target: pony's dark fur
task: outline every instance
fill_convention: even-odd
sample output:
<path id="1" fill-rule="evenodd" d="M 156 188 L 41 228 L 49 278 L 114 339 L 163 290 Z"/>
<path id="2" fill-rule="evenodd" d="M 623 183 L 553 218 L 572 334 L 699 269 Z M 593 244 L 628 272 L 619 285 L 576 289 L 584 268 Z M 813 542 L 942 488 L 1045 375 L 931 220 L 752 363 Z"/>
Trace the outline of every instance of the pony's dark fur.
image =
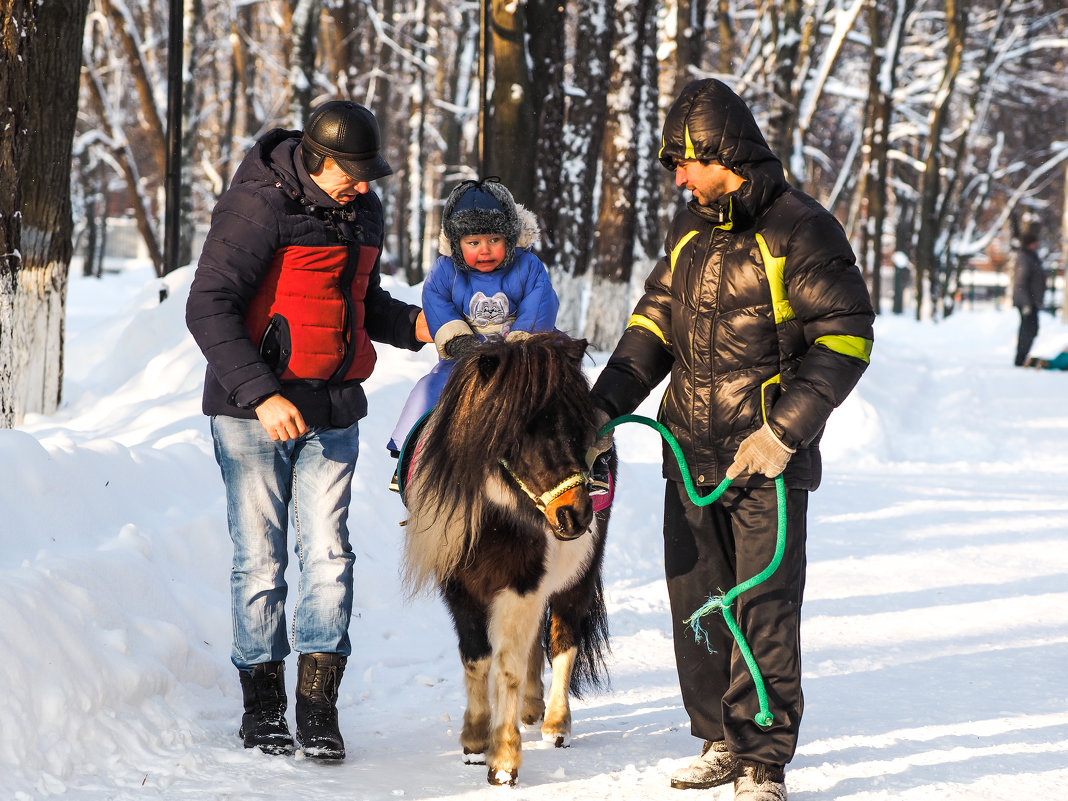
<path id="1" fill-rule="evenodd" d="M 594 513 L 586 485 L 579 487 L 561 509 L 542 512 L 519 486 L 520 480 L 538 496 L 587 468 L 584 458 L 595 437 L 594 412 L 581 366 L 587 342 L 556 334 L 537 334 L 518 341 L 487 343 L 456 365 L 422 435 L 407 484 L 406 577 L 412 591 L 438 588 L 447 604 L 458 634 L 461 656 L 470 681 L 476 666 L 499 661 L 502 649 L 524 649 L 524 660 L 541 628 L 556 682 L 557 656 L 567 656 L 565 691 L 604 683 L 607 621 L 600 575 L 609 510 Z M 492 782 L 495 769 L 516 778 L 518 753 L 512 763 L 494 739 L 485 743 Z M 528 643 L 502 643 L 501 626 L 529 632 Z M 524 722 L 539 712 L 528 688 L 522 705 Z M 534 614 L 522 605 L 533 598 L 546 605 Z M 564 744 L 571 728 L 568 710 L 565 734 L 555 730 L 557 744 Z M 540 669 L 529 668 L 527 683 L 541 684 Z M 464 750 L 479 737 L 469 733 L 465 716 Z M 469 716 L 475 706 L 469 682 Z M 541 648 L 533 648 L 541 664 Z"/>

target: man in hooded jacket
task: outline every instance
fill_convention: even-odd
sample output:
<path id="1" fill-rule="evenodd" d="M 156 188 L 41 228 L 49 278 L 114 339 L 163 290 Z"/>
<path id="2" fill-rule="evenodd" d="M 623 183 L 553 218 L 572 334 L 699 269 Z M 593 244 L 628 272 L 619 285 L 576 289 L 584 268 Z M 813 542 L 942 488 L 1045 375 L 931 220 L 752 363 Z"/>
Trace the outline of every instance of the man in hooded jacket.
<path id="1" fill-rule="evenodd" d="M 665 444 L 665 563 L 681 692 L 694 735 L 705 742 L 699 756 L 671 778 L 673 788 L 707 788 L 734 782 L 736 801 L 783 801 L 786 797 L 784 767 L 795 753 L 802 706 L 799 628 L 804 579 L 807 498 L 822 477 L 818 442 L 830 412 L 847 396 L 867 366 L 873 340 L 874 308 L 844 232 L 833 216 L 809 196 L 790 186 L 746 104 L 724 83 L 709 78 L 688 84 L 667 113 L 659 160 L 694 197 L 672 221 L 662 257 L 651 272 L 626 329 L 591 393 L 606 420 L 632 411 L 666 377 L 670 377 L 658 416 L 680 443 L 690 473 L 702 496 L 728 478 L 733 482 L 716 503 L 698 507 L 689 498 L 675 456 Z M 776 475 L 786 482 L 786 553 L 774 575 L 739 597 L 732 609 L 763 675 L 773 721 L 765 727 L 756 723 L 760 700 L 752 676 L 724 620 L 704 620 L 708 640 L 699 642 L 684 621 L 710 598 L 762 572 L 772 560 L 777 538 Z"/>

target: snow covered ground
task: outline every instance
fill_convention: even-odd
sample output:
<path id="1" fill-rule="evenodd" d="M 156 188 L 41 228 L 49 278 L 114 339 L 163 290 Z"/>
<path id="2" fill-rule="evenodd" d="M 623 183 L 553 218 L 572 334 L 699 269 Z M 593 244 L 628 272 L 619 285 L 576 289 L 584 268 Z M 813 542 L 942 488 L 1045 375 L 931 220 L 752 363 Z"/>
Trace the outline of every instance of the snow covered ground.
<path id="1" fill-rule="evenodd" d="M 484 769 L 462 765 L 456 740 L 463 707 L 461 674 L 448 617 L 437 599 L 404 600 L 398 581 L 401 504 L 386 488 L 391 464 L 383 444 L 410 386 L 433 362 L 431 349 L 413 355 L 384 348 L 370 390 L 352 517 L 357 583 L 353 654 L 341 690 L 341 722 L 350 755 L 341 766 L 246 751 L 236 737 L 241 697 L 229 658 L 228 553 L 222 486 L 199 405 L 203 361 L 182 324 L 190 268 L 169 276 L 170 299 L 158 303 L 158 282 L 142 266 L 98 279 L 71 278 L 64 404 L 60 411 L 0 434 L 0 799 L 265 799 L 419 799 L 557 801 L 705 798 L 728 801 L 731 790 L 672 791 L 667 776 L 697 753 L 677 691 L 661 562 L 659 445 L 654 431 L 632 424 L 616 432 L 623 462 L 605 573 L 613 636 L 612 689 L 576 704 L 574 745 L 565 751 L 542 747 L 537 731 L 527 731 L 519 787 L 504 791 L 487 786 Z M 937 324 L 881 317 L 871 369 L 827 427 L 825 484 L 812 498 L 804 634 L 806 709 L 799 751 L 786 776 L 793 801 L 1067 799 L 1068 780 L 1068 374 L 1010 367 L 1018 316 L 1009 310 L 962 313 Z M 1035 354 L 1051 355 L 1068 346 L 1068 327 L 1044 315 Z M 416 300 L 416 289 L 389 284 L 398 296 Z M 588 364 L 593 375 L 607 356 L 596 352 Z M 656 397 L 639 411 L 654 413 Z"/>

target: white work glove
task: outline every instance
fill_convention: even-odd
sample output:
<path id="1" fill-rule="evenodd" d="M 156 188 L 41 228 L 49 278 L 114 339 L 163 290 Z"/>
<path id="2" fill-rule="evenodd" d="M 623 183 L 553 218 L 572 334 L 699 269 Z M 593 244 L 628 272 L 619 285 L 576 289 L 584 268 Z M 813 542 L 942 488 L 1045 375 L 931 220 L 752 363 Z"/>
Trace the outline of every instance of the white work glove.
<path id="1" fill-rule="evenodd" d="M 788 447 L 782 443 L 772 430 L 766 421 L 761 428 L 748 436 L 741 442 L 733 462 L 726 471 L 726 478 L 731 481 L 744 472 L 755 474 L 760 473 L 772 479 L 781 474 L 795 450 Z"/>

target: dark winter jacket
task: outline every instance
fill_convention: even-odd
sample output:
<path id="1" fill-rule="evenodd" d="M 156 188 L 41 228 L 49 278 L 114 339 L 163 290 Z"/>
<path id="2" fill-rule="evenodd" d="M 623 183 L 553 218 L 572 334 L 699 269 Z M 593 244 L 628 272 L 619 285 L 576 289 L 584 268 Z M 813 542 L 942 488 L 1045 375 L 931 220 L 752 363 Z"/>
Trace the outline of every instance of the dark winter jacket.
<path id="1" fill-rule="evenodd" d="M 671 374 L 658 416 L 680 442 L 694 481 L 711 487 L 722 481 L 741 441 L 767 421 L 780 440 L 796 451 L 783 474 L 788 488 L 815 489 L 822 477 L 818 441 L 831 411 L 847 396 L 867 366 L 873 339 L 874 309 L 841 225 L 811 197 L 787 185 L 780 162 L 771 153 L 745 104 L 716 80 L 693 83 L 694 96 L 681 98 L 683 115 L 669 115 L 661 157 L 715 159 L 746 179 L 742 187 L 711 207 L 692 202 L 671 223 L 664 254 L 651 273 L 626 330 L 593 388 L 594 400 L 613 417 L 633 410 L 656 385 Z M 682 480 L 675 458 L 665 444 L 664 475 Z M 738 478 L 735 485 L 757 486 L 769 480 L 759 476 Z"/>
<path id="2" fill-rule="evenodd" d="M 1041 309 L 1043 305 L 1046 286 L 1046 277 L 1037 253 L 1033 248 L 1023 247 L 1018 250 L 1015 265 L 1013 279 L 1013 305 L 1020 308 Z"/>
<path id="3" fill-rule="evenodd" d="M 371 340 L 415 350 L 422 346 L 414 336 L 414 323 L 420 308 L 393 299 L 380 285 L 379 262 L 384 226 L 380 199 L 371 192 L 341 206 L 312 181 L 299 155 L 300 132 L 272 130 L 251 149 L 213 211 L 212 223 L 192 284 L 186 310 L 187 325 L 208 360 L 202 408 L 206 414 L 254 418 L 256 404 L 278 392 L 295 404 L 309 427 L 346 427 L 366 415 L 366 399 L 361 383 L 372 371 L 376 357 Z"/>

